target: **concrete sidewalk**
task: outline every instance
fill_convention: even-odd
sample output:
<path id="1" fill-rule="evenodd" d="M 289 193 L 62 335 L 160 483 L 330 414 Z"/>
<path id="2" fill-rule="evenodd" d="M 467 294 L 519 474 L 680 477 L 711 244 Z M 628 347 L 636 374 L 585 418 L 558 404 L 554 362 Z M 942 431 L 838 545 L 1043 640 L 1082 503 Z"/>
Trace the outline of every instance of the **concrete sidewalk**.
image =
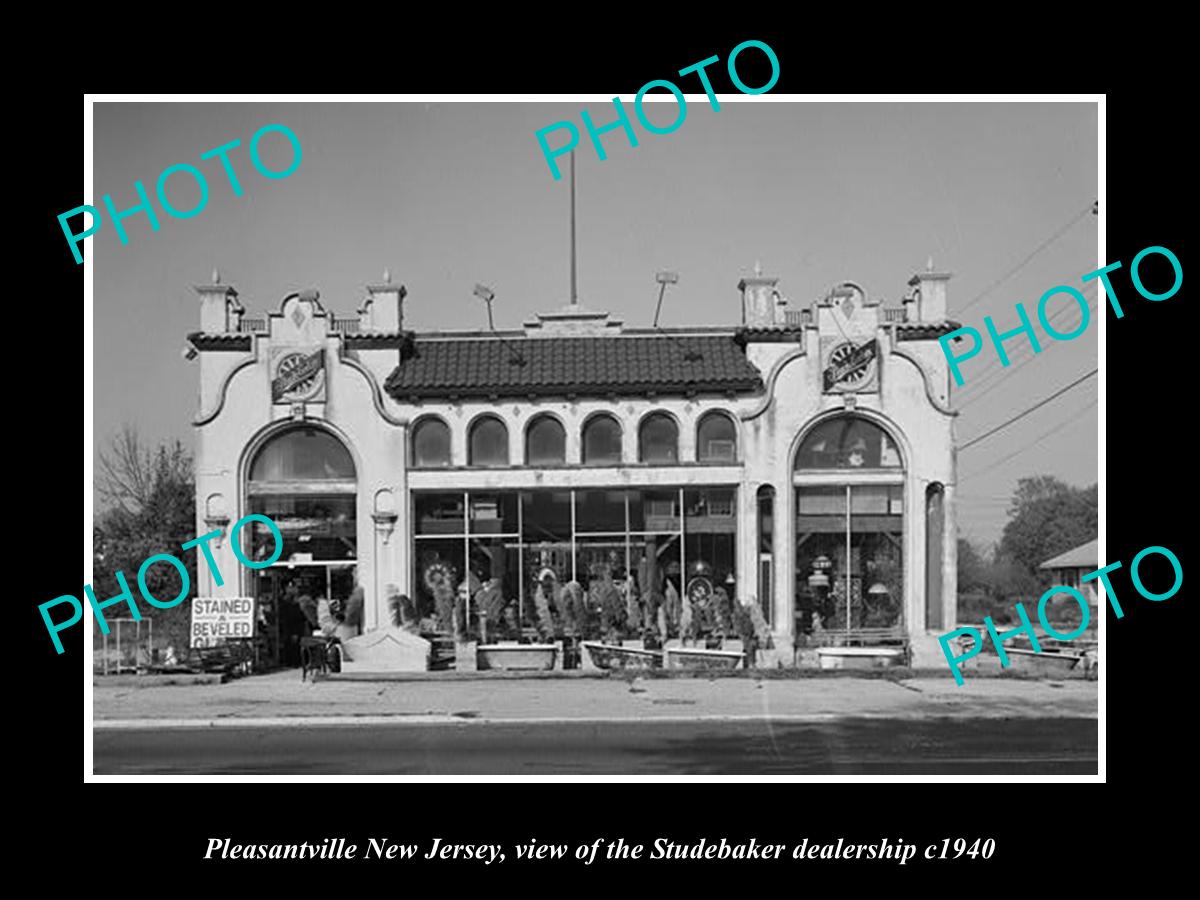
<path id="1" fill-rule="evenodd" d="M 949 676 L 901 680 L 847 677 L 789 680 L 734 678 L 499 680 L 486 679 L 380 683 L 339 681 L 301 682 L 295 670 L 240 679 L 224 684 L 174 685 L 150 688 L 97 684 L 93 689 L 96 727 L 130 726 L 139 722 L 256 720 L 260 722 L 337 717 L 348 725 L 347 716 L 428 723 L 430 717 L 467 723 L 481 721 L 586 721 L 658 719 L 741 719 L 816 720 L 837 717 L 909 718 L 948 717 L 995 718 L 1098 717 L 1097 682 L 1084 680 L 1040 681 L 1014 679 L 970 679 L 959 688 Z"/>

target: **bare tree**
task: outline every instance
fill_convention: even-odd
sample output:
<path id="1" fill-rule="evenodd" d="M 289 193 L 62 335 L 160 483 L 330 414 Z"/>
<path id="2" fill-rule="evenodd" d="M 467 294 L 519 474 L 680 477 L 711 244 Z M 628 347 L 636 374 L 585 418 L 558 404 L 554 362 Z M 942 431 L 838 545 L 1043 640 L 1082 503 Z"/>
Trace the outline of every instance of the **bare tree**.
<path id="1" fill-rule="evenodd" d="M 99 471 L 95 486 L 98 496 L 110 505 L 133 513 L 140 512 L 150 499 L 154 484 L 154 471 L 151 453 L 141 442 L 136 429 L 127 422 L 119 433 L 112 438 L 107 452 L 101 451 L 99 455 Z"/>
<path id="2" fill-rule="evenodd" d="M 191 457 L 178 440 L 147 448 L 133 427 L 125 425 L 100 455 L 95 487 L 99 500 L 93 525 L 94 589 L 99 597 L 117 596 L 122 589 L 114 574 L 122 571 L 131 581 L 145 560 L 156 554 L 173 554 L 184 563 L 190 584 L 195 584 L 195 553 L 180 553 L 181 545 L 195 537 L 195 488 Z M 155 642 L 187 646 L 191 603 L 181 603 L 168 609 L 142 607 L 142 618 L 153 618 Z M 181 576 L 172 566 L 157 566 L 145 573 L 146 588 L 151 596 L 166 598 L 177 597 L 182 587 Z"/>

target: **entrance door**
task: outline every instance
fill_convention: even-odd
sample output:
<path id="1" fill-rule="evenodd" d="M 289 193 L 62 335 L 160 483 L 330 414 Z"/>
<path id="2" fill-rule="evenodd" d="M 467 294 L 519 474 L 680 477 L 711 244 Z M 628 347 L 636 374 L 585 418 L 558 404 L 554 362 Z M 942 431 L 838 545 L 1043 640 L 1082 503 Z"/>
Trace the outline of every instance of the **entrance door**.
<path id="1" fill-rule="evenodd" d="M 347 601 L 354 587 L 354 567 L 350 565 L 292 565 L 273 566 L 258 573 L 258 630 L 267 640 L 267 658 L 275 666 L 295 667 L 300 665 L 299 641 L 301 637 L 310 635 L 319 628 L 316 620 L 319 601 L 335 598 Z"/>
<path id="2" fill-rule="evenodd" d="M 267 636 L 269 657 L 276 665 L 293 666 L 300 665 L 299 638 L 316 630 L 317 601 L 335 596 L 346 600 L 353 585 L 344 583 L 347 571 L 351 577 L 357 553 L 356 474 L 352 457 L 339 438 L 313 423 L 285 427 L 264 441 L 248 467 L 246 484 L 249 512 L 267 516 L 276 524 L 275 532 L 256 522 L 244 532 L 246 558 L 260 560 L 278 552 L 278 562 L 260 572 L 254 581 L 259 602 L 259 633 Z M 331 567 L 339 572 L 336 585 L 331 577 Z M 276 552 L 276 534 L 281 537 L 283 546 Z"/>

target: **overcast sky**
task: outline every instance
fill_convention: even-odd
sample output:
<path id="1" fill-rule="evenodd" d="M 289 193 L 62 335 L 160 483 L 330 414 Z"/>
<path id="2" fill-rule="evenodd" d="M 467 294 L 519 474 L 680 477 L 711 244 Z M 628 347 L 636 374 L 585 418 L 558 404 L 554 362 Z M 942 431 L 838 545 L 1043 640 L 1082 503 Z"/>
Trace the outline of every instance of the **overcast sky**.
<path id="1" fill-rule="evenodd" d="M 95 104 L 93 206 L 108 192 L 119 210 L 137 203 L 132 182 L 140 179 L 152 195 L 159 172 L 173 163 L 192 163 L 209 175 L 209 205 L 193 219 L 162 218 L 156 233 L 141 214 L 125 221 L 130 243 L 122 247 L 110 222 L 86 243 L 96 262 L 94 392 L 97 449 L 128 421 L 150 442 L 178 438 L 191 448 L 199 369 L 180 357 L 187 333 L 199 327 L 198 299 L 191 286 L 209 281 L 214 267 L 237 289 L 249 315 L 260 316 L 289 292 L 315 286 L 326 308 L 348 317 L 386 267 L 408 290 L 404 325 L 417 330 L 486 327 L 485 307 L 471 294 L 476 281 L 495 289 L 497 327 L 516 328 L 533 313 L 562 305 L 568 297 L 567 181 L 552 179 L 533 132 L 588 108 L 597 125 L 611 120 L 611 103 L 244 104 Z M 666 325 L 735 324 L 741 319 L 737 281 L 759 261 L 793 303 L 805 306 L 839 280 L 855 280 L 874 297 L 895 303 L 927 259 L 955 274 L 949 285 L 950 317 L 981 329 L 984 314 L 1015 326 L 1014 302 L 1024 301 L 1032 316 L 1040 294 L 1096 268 L 1097 219 L 1086 214 L 982 301 L 963 309 L 1098 197 L 1095 104 L 830 104 L 724 100 L 716 112 L 699 96 L 678 131 L 660 137 L 637 128 L 639 147 L 631 148 L 619 130 L 603 137 L 609 159 L 599 162 L 584 133 L 577 157 L 580 302 L 609 311 L 631 326 L 648 326 L 654 311 L 656 269 L 675 269 L 681 281 L 669 290 L 661 322 Z M 1051 473 L 1079 486 L 1097 481 L 1095 378 L 960 455 L 960 530 L 983 547 L 998 538 L 1016 479 Z M 1003 372 L 990 351 L 966 365 L 956 433 L 963 444 L 1097 366 L 1096 315 L 1085 335 L 1068 343 L 1048 341 L 1036 357 L 1013 341 L 1014 366 Z M 246 149 L 253 132 L 266 123 L 285 123 L 301 140 L 304 161 L 289 178 L 268 181 L 252 169 Z M 215 160 L 200 163 L 199 153 L 236 139 L 243 144 L 230 154 L 245 194 L 234 197 Z M 170 199 L 181 210 L 192 207 L 199 194 L 184 174 L 170 180 Z M 290 158 L 285 140 L 272 134 L 261 144 L 267 165 L 282 169 Z M 655 122 L 669 123 L 668 109 L 648 107 Z M 1078 314 L 1063 312 L 1059 330 L 1070 331 Z"/>

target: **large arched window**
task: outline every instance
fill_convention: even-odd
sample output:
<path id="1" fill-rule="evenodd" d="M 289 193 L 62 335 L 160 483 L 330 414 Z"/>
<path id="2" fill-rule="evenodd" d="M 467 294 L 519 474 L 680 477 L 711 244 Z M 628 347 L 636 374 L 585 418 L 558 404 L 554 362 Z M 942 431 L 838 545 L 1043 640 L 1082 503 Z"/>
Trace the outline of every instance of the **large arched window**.
<path id="1" fill-rule="evenodd" d="M 509 462 L 508 432 L 503 422 L 495 416 L 485 415 L 475 420 L 471 425 L 468 438 L 469 464 L 475 466 L 507 466 Z"/>
<path id="2" fill-rule="evenodd" d="M 325 431 L 314 428 L 300 428 L 289 430 L 273 437 L 258 451 L 250 470 L 251 483 L 324 481 L 354 479 L 355 475 L 354 465 L 349 453 L 337 438 Z"/>
<path id="3" fill-rule="evenodd" d="M 733 421 L 727 414 L 720 412 L 711 412 L 704 415 L 700 420 L 697 431 L 697 459 L 701 462 L 734 462 L 737 458 L 737 431 Z"/>
<path id="4" fill-rule="evenodd" d="M 443 467 L 451 465 L 450 429 L 441 419 L 431 416 L 420 419 L 412 428 L 412 457 L 414 467 Z"/>
<path id="5" fill-rule="evenodd" d="M 549 415 L 539 415 L 532 420 L 526 429 L 526 464 L 531 465 L 560 465 L 565 463 L 565 446 L 566 436 L 564 428 L 557 419 Z"/>
<path id="6" fill-rule="evenodd" d="M 275 564 L 323 563 L 342 562 L 356 559 L 356 472 L 350 453 L 337 437 L 319 428 L 304 426 L 283 431 L 271 437 L 259 448 L 249 467 L 247 486 L 249 512 L 267 516 L 275 522 L 283 538 L 283 548 Z M 248 558 L 261 561 L 270 558 L 275 549 L 275 538 L 263 523 L 255 522 L 242 533 L 250 532 Z"/>
<path id="7" fill-rule="evenodd" d="M 862 416 L 840 415 L 817 424 L 803 440 L 796 455 L 793 479 L 795 484 L 794 525 L 796 613 L 801 631 L 822 635 L 824 640 L 844 640 L 836 635 L 859 632 L 863 641 L 896 645 L 904 643 L 905 559 L 903 551 L 905 530 L 904 473 L 896 442 L 880 427 Z"/>
<path id="8" fill-rule="evenodd" d="M 861 417 L 853 416 L 839 416 L 817 425 L 805 439 L 797 455 L 795 466 L 796 470 L 833 468 L 846 469 L 893 469 L 901 467 L 900 455 L 894 442 L 883 429 Z"/>
<path id="9" fill-rule="evenodd" d="M 663 464 L 678 462 L 678 428 L 674 419 L 665 413 L 653 413 L 642 420 L 639 432 L 639 458 L 641 462 Z"/>
<path id="10" fill-rule="evenodd" d="M 584 465 L 604 465 L 619 464 L 622 459 L 622 433 L 620 424 L 611 415 L 599 414 L 588 419 L 583 428 L 583 449 L 582 456 Z"/>

